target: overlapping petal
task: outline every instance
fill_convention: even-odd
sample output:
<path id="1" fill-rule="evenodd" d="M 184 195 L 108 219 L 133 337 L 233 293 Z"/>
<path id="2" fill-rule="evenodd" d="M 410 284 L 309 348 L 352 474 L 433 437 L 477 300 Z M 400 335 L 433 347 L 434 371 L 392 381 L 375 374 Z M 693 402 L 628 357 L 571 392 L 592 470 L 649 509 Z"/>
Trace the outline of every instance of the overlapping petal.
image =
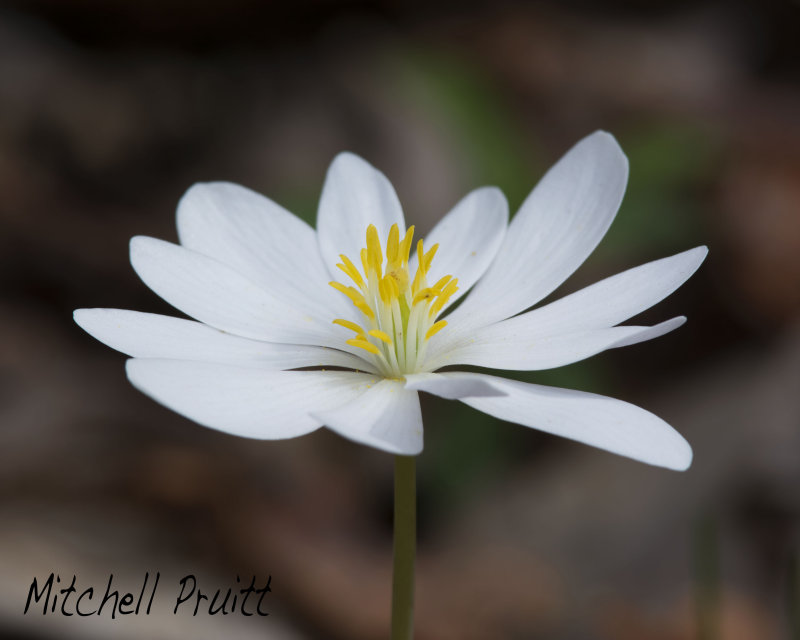
<path id="1" fill-rule="evenodd" d="M 362 396 L 379 379 L 368 374 L 334 371 L 271 371 L 213 363 L 144 358 L 138 358 L 127 361 L 128 378 L 134 386 L 161 404 L 204 426 L 235 435 L 261 439 L 280 439 L 294 437 L 311 432 L 323 424 L 310 415 L 315 411 L 324 411 Z"/>
<path id="2" fill-rule="evenodd" d="M 74 315 L 75 322 L 91 335 L 105 344 L 132 357 L 172 359 L 221 363 L 275 370 L 309 367 L 343 367 L 370 372 L 374 372 L 370 364 L 357 356 L 335 349 L 317 346 L 271 343 L 243 338 L 228 334 L 198 322 L 155 314 L 124 310 L 99 308 L 75 310 Z"/>
<path id="3" fill-rule="evenodd" d="M 328 170 L 319 205 L 317 221 L 317 232 L 320 250 L 324 263 L 335 280 L 340 275 L 335 266 L 340 260 L 340 253 L 357 262 L 365 240 L 366 229 L 371 224 L 375 225 L 380 238 L 387 238 L 392 224 L 397 224 L 401 235 L 406 231 L 402 208 L 392 185 L 384 175 L 361 158 L 351 153 L 341 153 L 334 160 Z"/>
<path id="4" fill-rule="evenodd" d="M 624 326 L 575 331 L 550 335 L 546 332 L 537 334 L 537 327 L 523 326 L 517 331 L 503 323 L 497 323 L 476 332 L 475 337 L 467 339 L 438 355 L 437 359 L 425 364 L 432 369 L 458 364 L 510 370 L 541 370 L 564 366 L 590 357 L 608 349 L 629 345 L 659 337 L 681 326 L 687 318 L 680 316 L 650 327 L 636 326 Z"/>
<path id="5" fill-rule="evenodd" d="M 152 238 L 136 237 L 131 240 L 131 262 L 138 275 L 151 289 L 177 309 L 196 319 L 217 329 L 240 336 L 265 341 L 338 347 L 342 341 L 328 318 L 321 319 L 294 307 L 266 291 L 238 272 L 214 259 L 174 244 Z"/>
<path id="6" fill-rule="evenodd" d="M 317 315 L 327 315 L 342 300 L 326 285 L 327 271 L 320 255 L 315 231 L 305 222 L 268 198 L 242 186 L 224 182 L 195 184 L 182 198 L 177 208 L 177 223 L 179 239 L 184 247 L 213 258 L 237 271 L 277 298 L 296 308 Z"/>
<path id="7" fill-rule="evenodd" d="M 428 275 L 428 282 L 434 283 L 447 274 L 458 279 L 458 290 L 442 308 L 446 309 L 468 291 L 485 272 L 495 258 L 505 236 L 508 220 L 508 204 L 502 192 L 495 187 L 485 187 L 473 191 L 463 198 L 431 231 L 424 239 L 424 246 L 428 251 L 435 243 L 439 246 Z M 409 261 L 409 272 L 416 273 L 419 258 L 415 252 Z"/>
<path id="8" fill-rule="evenodd" d="M 624 192 L 628 175 L 627 159 L 612 136 L 604 132 L 596 132 L 577 144 L 548 171 L 524 202 L 511 223 L 495 260 L 461 305 L 452 315 L 452 322 L 471 327 L 483 326 L 512 316 L 537 303 L 561 284 L 580 266 L 601 240 L 615 216 Z"/>
<path id="9" fill-rule="evenodd" d="M 452 320 L 450 331 L 441 335 L 429 348 L 429 362 L 456 363 L 469 363 L 455 353 L 471 346 L 500 344 L 515 339 L 522 345 L 530 345 L 545 338 L 552 339 L 581 332 L 587 337 L 595 330 L 609 328 L 649 308 L 672 293 L 696 271 L 707 255 L 707 247 L 701 246 L 672 256 L 641 265 L 605 279 L 546 305 L 486 327 L 471 328 Z M 518 368 L 499 365 L 495 368 Z"/>
<path id="10" fill-rule="evenodd" d="M 553 333 L 612 326 L 625 321 L 661 301 L 683 284 L 700 266 L 709 251 L 704 245 L 684 252 L 635 267 L 595 283 L 549 304 L 507 320 L 503 324 L 517 328 L 536 327 L 537 331 Z"/>
<path id="11" fill-rule="evenodd" d="M 636 406 L 616 399 L 589 393 L 532 384 L 477 373 L 462 373 L 461 376 L 475 376 L 506 394 L 493 397 L 469 397 L 460 399 L 465 404 L 502 420 L 523 425 L 580 442 L 646 463 L 677 470 L 684 470 L 691 464 L 692 451 L 685 439 L 667 423 L 653 414 Z M 420 389 L 436 393 L 436 387 L 426 388 L 420 385 Z"/>
<path id="12" fill-rule="evenodd" d="M 311 415 L 332 430 L 347 438 L 391 453 L 403 455 L 417 455 L 423 450 L 423 426 L 418 394 L 406 388 L 401 380 L 383 379 L 356 398 L 335 408 L 324 410 L 313 410 Z"/>
<path id="13" fill-rule="evenodd" d="M 444 373 L 422 373 L 405 375 L 405 389 L 425 391 L 444 398 L 453 400 L 471 397 L 483 397 L 500 396 L 506 394 L 487 381 L 466 372 L 448 372 Z"/>

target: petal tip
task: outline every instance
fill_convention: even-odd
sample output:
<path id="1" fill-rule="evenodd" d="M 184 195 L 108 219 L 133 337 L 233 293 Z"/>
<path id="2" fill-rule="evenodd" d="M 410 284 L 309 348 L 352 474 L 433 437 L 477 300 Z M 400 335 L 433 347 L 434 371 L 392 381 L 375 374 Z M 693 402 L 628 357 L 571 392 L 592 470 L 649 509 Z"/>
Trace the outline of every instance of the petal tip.
<path id="1" fill-rule="evenodd" d="M 90 328 L 91 319 L 97 315 L 99 310 L 98 309 L 84 308 L 74 310 L 72 314 L 73 320 L 80 328 L 89 333 L 91 333 Z"/>
<path id="2" fill-rule="evenodd" d="M 686 452 L 684 453 L 676 459 L 674 464 L 668 467 L 676 471 L 685 471 L 689 469 L 692 463 L 693 459 L 693 453 L 691 448 L 687 442 L 686 448 Z"/>
<path id="3" fill-rule="evenodd" d="M 135 256 L 141 253 L 144 248 L 152 242 L 154 238 L 142 235 L 132 236 L 129 242 L 129 250 L 132 261 Z"/>
<path id="4" fill-rule="evenodd" d="M 361 167 L 367 167 L 371 169 L 374 169 L 370 163 L 360 156 L 350 151 L 340 151 L 332 160 L 329 168 L 329 172 L 334 170 L 335 168 L 344 167 L 348 165 L 357 165 Z"/>
<path id="5" fill-rule="evenodd" d="M 141 358 L 133 358 L 133 357 L 126 360 L 125 367 L 126 376 L 129 382 L 139 391 L 147 395 L 153 395 L 146 387 L 143 377 L 143 368 L 146 364 L 145 360 Z"/>
<path id="6" fill-rule="evenodd" d="M 685 251 L 681 254 L 676 254 L 684 257 L 685 263 L 690 269 L 689 274 L 687 278 L 691 276 L 702 264 L 705 260 L 709 252 L 708 246 L 702 245 Z"/>
<path id="7" fill-rule="evenodd" d="M 669 452 L 665 452 L 664 458 L 656 463 L 658 465 L 674 471 L 686 471 L 691 466 L 693 459 L 693 450 L 687 440 L 680 434 L 676 431 L 673 431 L 674 441 L 674 445 Z"/>
<path id="8" fill-rule="evenodd" d="M 629 171 L 629 162 L 627 157 L 614 135 L 604 130 L 597 130 L 580 141 L 576 146 L 584 146 L 590 149 L 593 153 L 603 157 L 603 162 L 616 161 L 623 171 L 626 178 Z"/>

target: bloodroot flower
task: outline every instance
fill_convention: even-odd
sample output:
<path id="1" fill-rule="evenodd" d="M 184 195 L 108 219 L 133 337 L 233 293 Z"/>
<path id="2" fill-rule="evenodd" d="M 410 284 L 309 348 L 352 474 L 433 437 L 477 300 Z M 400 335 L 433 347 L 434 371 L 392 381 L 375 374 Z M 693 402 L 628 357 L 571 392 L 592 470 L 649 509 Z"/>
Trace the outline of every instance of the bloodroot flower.
<path id="1" fill-rule="evenodd" d="M 454 371 L 458 365 L 509 370 L 541 370 L 567 365 L 603 351 L 656 338 L 682 325 L 684 316 L 652 326 L 619 325 L 669 295 L 697 269 L 708 251 L 701 247 L 633 268 L 548 304 L 529 310 L 565 281 L 595 248 L 612 222 L 622 198 L 628 175 L 627 159 L 611 135 L 599 131 L 578 143 L 544 176 L 509 224 L 507 202 L 498 188 L 482 188 L 469 193 L 423 239 L 415 240 L 414 227 L 406 228 L 401 205 L 387 177 L 350 152 L 337 155 L 329 169 L 320 200 L 316 231 L 274 202 L 243 187 L 227 183 L 196 184 L 182 197 L 176 214 L 180 245 L 146 237 L 132 238 L 129 257 L 136 272 L 153 291 L 194 320 L 116 309 L 79 309 L 74 320 L 98 340 L 130 356 L 126 371 L 133 385 L 167 407 L 207 427 L 246 437 L 272 439 L 296 437 L 325 426 L 349 439 L 406 457 L 423 450 L 423 428 L 418 391 L 459 401 L 498 418 L 565 437 L 654 465 L 685 470 L 693 458 L 688 442 L 663 420 L 634 405 L 599 395 L 520 382 L 482 373 Z M 469 291 L 458 307 L 451 306 Z"/>

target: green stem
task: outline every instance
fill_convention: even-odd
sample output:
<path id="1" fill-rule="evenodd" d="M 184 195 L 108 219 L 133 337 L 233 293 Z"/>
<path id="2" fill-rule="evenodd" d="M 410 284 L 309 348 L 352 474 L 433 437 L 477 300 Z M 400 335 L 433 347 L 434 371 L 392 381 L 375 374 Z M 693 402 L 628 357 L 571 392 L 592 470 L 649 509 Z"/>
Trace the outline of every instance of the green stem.
<path id="1" fill-rule="evenodd" d="M 396 455 L 395 460 L 394 512 L 393 588 L 392 595 L 392 640 L 411 640 L 413 636 L 414 592 L 414 568 L 416 548 L 416 502 L 415 457 Z"/>

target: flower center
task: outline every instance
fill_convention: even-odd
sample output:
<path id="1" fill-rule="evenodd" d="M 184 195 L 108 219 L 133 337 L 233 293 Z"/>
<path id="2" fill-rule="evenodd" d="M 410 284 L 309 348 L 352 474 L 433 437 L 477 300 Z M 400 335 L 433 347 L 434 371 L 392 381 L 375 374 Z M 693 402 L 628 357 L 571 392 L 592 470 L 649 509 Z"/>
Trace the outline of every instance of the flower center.
<path id="1" fill-rule="evenodd" d="M 404 374 L 420 371 L 423 364 L 428 341 L 448 323 L 443 320 L 435 320 L 448 300 L 457 290 L 457 279 L 447 274 L 429 287 L 427 275 L 439 245 L 435 244 L 425 253 L 422 238 L 417 243 L 418 266 L 414 278 L 410 277 L 408 263 L 414 230 L 412 225 L 400 241 L 398 225 L 394 223 L 389 232 L 385 248 L 385 270 L 384 255 L 376 227 L 369 224 L 366 233 L 366 248 L 360 249 L 361 272 L 347 256 L 340 255 L 342 262 L 337 265 L 356 286 L 347 286 L 336 281 L 328 283 L 349 298 L 362 315 L 361 324 L 344 319 L 337 319 L 332 322 L 356 333 L 354 338 L 346 340 L 347 344 L 362 349 L 368 353 L 368 357 L 386 377 L 400 377 Z"/>

